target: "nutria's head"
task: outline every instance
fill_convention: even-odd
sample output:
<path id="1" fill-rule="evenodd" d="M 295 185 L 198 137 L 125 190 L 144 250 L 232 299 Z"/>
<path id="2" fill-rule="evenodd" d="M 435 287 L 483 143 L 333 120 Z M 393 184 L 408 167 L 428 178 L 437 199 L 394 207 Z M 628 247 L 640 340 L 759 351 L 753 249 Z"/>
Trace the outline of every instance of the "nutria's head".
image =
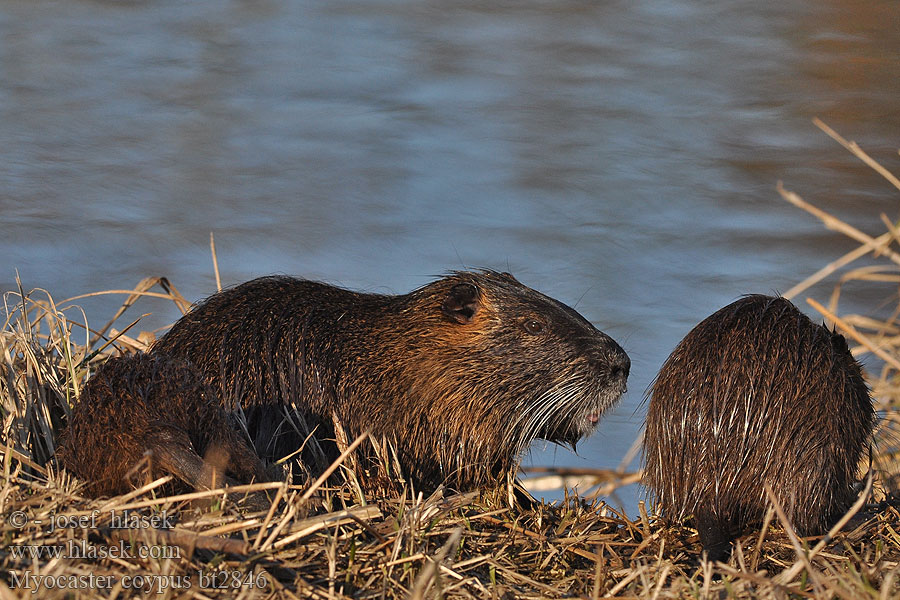
<path id="1" fill-rule="evenodd" d="M 407 447 L 408 463 L 417 465 L 419 478 L 448 479 L 464 485 L 485 484 L 500 472 L 511 470 L 534 438 L 572 445 L 593 431 L 601 415 L 623 395 L 631 363 L 623 348 L 570 307 L 523 285 L 507 272 L 457 272 L 397 299 L 399 311 L 388 318 L 389 341 L 383 337 L 378 347 L 391 348 L 389 372 L 378 382 L 397 392 L 381 410 L 380 419 L 369 424 L 372 430 L 399 432 L 400 446 Z"/>

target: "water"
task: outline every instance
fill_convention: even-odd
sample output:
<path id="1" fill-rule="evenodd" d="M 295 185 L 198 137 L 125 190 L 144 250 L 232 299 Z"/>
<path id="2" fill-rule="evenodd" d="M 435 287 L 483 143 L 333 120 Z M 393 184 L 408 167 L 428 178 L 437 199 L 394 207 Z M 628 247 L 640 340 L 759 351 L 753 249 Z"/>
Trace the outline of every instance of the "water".
<path id="1" fill-rule="evenodd" d="M 634 359 L 629 394 L 576 455 L 554 446 L 536 448 L 527 464 L 615 468 L 639 432 L 642 394 L 669 351 L 696 322 L 743 293 L 783 291 L 854 245 L 779 199 L 776 181 L 871 233 L 880 234 L 879 212 L 897 219 L 897 192 L 810 123 L 817 115 L 897 172 L 900 134 L 900 12 L 892 0 L 711 3 L 704 0 L 442 2 L 357 0 L 228 2 L 1 0 L 0 5 L 0 250 L 7 263 L 0 271 L 0 290 L 13 289 L 16 268 L 26 288 L 45 287 L 58 299 L 102 289 L 131 287 L 146 275 L 167 275 L 193 301 L 215 290 L 207 238 L 214 230 L 225 285 L 274 272 L 297 274 L 365 290 L 403 293 L 450 269 L 479 266 L 510 270 L 525 283 L 569 303 L 622 344 Z M 161 327 L 178 316 L 172 304 L 150 300 L 142 304 L 143 328 Z M 94 325 L 105 322 L 122 298 L 102 297 L 81 301 Z M 627 489 L 618 496 L 631 511 L 640 491 Z M 858 299 L 872 291 L 857 285 Z"/>

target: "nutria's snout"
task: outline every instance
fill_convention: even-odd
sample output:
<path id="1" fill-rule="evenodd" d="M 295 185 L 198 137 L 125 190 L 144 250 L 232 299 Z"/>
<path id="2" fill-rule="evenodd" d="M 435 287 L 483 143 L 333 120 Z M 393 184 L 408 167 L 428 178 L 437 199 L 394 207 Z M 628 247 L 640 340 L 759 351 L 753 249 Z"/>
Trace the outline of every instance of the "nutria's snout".
<path id="1" fill-rule="evenodd" d="M 592 433 L 598 424 L 603 413 L 618 402 L 627 390 L 627 380 L 630 373 L 631 361 L 625 350 L 612 339 L 605 335 L 605 356 L 596 365 L 595 370 L 598 374 L 601 384 L 599 393 L 594 406 L 589 406 L 585 412 L 578 417 L 579 422 L 572 432 L 579 437 L 584 437 Z M 573 442 L 578 440 L 567 440 Z"/>
<path id="2" fill-rule="evenodd" d="M 603 415 L 619 401 L 626 391 L 630 367 L 630 357 L 613 339 L 601 332 L 595 332 L 581 349 L 587 358 L 580 376 L 576 375 L 550 397 L 550 402 L 557 402 L 559 397 L 563 397 L 565 401 L 557 403 L 556 410 L 540 411 L 547 418 L 544 429 L 538 433 L 537 437 L 556 443 L 568 445 L 574 448 L 578 442 L 595 431 Z"/>
<path id="3" fill-rule="evenodd" d="M 629 356 L 621 346 L 610 337 L 602 332 L 598 332 L 600 338 L 599 351 L 595 351 L 595 357 L 591 364 L 595 372 L 606 386 L 613 389 L 619 389 L 621 394 L 625 392 L 631 364 Z"/>
<path id="4" fill-rule="evenodd" d="M 630 359 L 626 352 L 616 343 L 611 340 L 612 344 L 612 356 L 609 360 L 608 372 L 611 379 L 615 382 L 620 382 L 624 393 L 626 384 L 630 371 Z"/>

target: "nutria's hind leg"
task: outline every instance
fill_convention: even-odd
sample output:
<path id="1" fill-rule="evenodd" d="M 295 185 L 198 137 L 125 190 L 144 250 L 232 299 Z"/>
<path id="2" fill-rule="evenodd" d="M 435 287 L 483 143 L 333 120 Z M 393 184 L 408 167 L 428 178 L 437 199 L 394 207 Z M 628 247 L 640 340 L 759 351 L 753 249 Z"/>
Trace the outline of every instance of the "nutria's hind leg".
<path id="1" fill-rule="evenodd" d="M 727 561 L 731 553 L 733 537 L 730 532 L 732 528 L 726 523 L 722 523 L 720 519 L 700 510 L 695 516 L 695 520 L 701 544 L 708 560 L 713 561 Z"/>
<path id="2" fill-rule="evenodd" d="M 212 489 L 226 484 L 222 468 L 204 461 L 196 452 L 190 441 L 188 434 L 183 430 L 173 426 L 159 425 L 154 427 L 148 436 L 148 448 L 152 453 L 152 458 L 155 468 L 171 474 L 196 489 Z"/>
<path id="3" fill-rule="evenodd" d="M 229 447 L 219 446 L 212 452 L 222 460 L 204 460 L 195 451 L 186 432 L 176 427 L 164 425 L 153 427 L 148 446 L 152 453 L 153 459 L 159 469 L 171 474 L 196 489 L 213 489 L 218 487 L 239 485 L 242 483 L 224 475 L 224 470 L 232 463 Z M 271 501 L 265 493 L 247 494 L 243 504 L 252 510 L 267 510 Z M 263 467 L 259 462 L 260 471 Z"/>
<path id="4" fill-rule="evenodd" d="M 246 483 L 268 481 L 270 478 L 263 463 L 252 447 L 244 439 L 239 433 L 230 427 L 216 428 L 215 436 L 209 442 L 207 452 L 214 451 L 224 454 L 224 461 L 221 467 L 239 481 Z"/>
<path id="5" fill-rule="evenodd" d="M 259 457 L 254 450 L 237 431 L 229 427 L 216 428 L 216 437 L 209 442 L 207 453 L 213 452 L 223 456 L 219 466 L 242 483 L 258 483 L 265 482 L 271 479 Z M 246 494 L 243 504 L 252 510 L 268 510 L 273 498 L 268 491 L 263 490 Z M 226 477 L 230 485 L 232 480 Z"/>

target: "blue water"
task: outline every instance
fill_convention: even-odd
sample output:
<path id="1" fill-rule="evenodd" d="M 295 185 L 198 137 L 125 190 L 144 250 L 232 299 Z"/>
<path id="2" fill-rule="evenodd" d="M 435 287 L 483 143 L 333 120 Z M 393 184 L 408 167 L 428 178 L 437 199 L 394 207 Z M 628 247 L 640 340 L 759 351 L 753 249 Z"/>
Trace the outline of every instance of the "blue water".
<path id="1" fill-rule="evenodd" d="M 280 271 L 365 290 L 402 293 L 452 269 L 483 266 L 512 271 L 523 282 L 572 305 L 622 344 L 634 359 L 629 394 L 576 455 L 555 446 L 537 448 L 526 464 L 615 468 L 639 432 L 642 394 L 670 349 L 698 320 L 743 293 L 783 291 L 854 245 L 779 199 L 776 181 L 873 234 L 883 232 L 878 213 L 898 217 L 896 192 L 810 123 L 816 115 L 896 170 L 900 141 L 900 14 L 892 1 L 711 2 L 698 0 L 616 2 L 316 1 L 1 1 L 0 6 L 0 256 L 0 290 L 13 289 L 16 268 L 26 288 L 45 287 L 58 299 L 90 291 L 131 287 L 147 275 L 165 275 L 191 301 L 215 291 L 208 235 L 214 231 L 224 285 Z M 133 313 L 152 312 L 139 326 L 151 330 L 178 318 L 172 303 L 148 299 Z M 122 298 L 104 297 L 81 301 L 92 324 L 105 323 Z M 619 493 L 619 499 L 632 511 L 640 490 Z M 819 285 L 812 293 L 822 299 L 831 288 Z M 858 285 L 859 302 L 871 290 Z"/>

